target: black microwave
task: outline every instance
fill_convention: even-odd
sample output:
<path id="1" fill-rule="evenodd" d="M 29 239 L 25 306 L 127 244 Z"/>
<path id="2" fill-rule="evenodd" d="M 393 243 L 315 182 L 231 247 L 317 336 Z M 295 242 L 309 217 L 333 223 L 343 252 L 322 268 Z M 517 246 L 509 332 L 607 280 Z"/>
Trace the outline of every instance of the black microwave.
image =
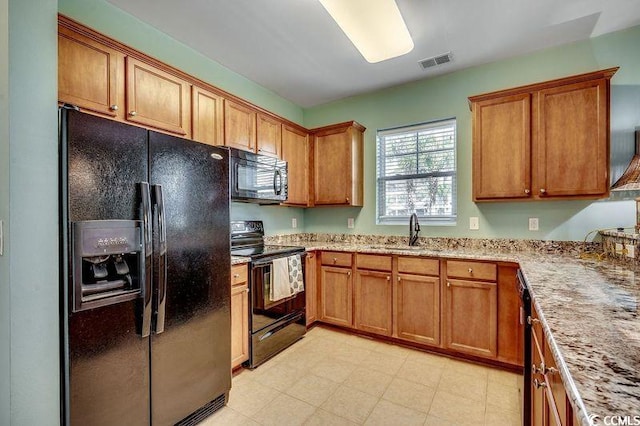
<path id="1" fill-rule="evenodd" d="M 232 201 L 248 202 L 262 204 L 278 204 L 287 200 L 287 162 L 274 157 L 252 153 L 229 147 L 230 153 L 230 193 Z"/>

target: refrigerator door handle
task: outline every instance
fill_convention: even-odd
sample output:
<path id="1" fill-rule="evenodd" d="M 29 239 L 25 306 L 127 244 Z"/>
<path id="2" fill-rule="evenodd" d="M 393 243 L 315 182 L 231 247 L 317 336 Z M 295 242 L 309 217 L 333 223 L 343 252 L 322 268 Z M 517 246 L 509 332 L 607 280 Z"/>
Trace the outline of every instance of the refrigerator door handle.
<path id="1" fill-rule="evenodd" d="M 158 334 L 164 332 L 167 289 L 167 248 L 166 225 L 166 221 L 164 203 L 162 189 L 162 185 L 153 185 L 155 206 L 157 210 L 158 224 L 158 240 L 159 244 L 158 249 L 159 253 L 158 272 L 158 297 L 155 328 L 155 333 Z"/>
<path id="2" fill-rule="evenodd" d="M 142 312 L 141 333 L 141 337 L 149 337 L 151 328 L 153 283 L 152 266 L 153 251 L 152 236 L 152 228 L 151 203 L 149 185 L 147 182 L 140 182 L 142 229 L 143 227 L 144 264 L 141 268 L 141 274 L 140 281 L 143 286 L 142 291 L 142 301 L 143 307 Z"/>

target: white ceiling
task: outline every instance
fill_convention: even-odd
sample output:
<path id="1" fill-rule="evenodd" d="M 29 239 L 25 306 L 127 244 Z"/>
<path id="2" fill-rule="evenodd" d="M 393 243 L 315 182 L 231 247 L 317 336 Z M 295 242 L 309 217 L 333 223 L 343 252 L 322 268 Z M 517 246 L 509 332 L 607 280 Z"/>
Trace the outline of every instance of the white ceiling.
<path id="1" fill-rule="evenodd" d="M 309 107 L 353 95 L 446 73 L 476 65 L 519 55 L 543 48 L 585 39 L 640 24 L 640 0 L 396 0 L 415 43 L 415 49 L 407 55 L 374 64 L 367 63 L 317 0 L 108 0 L 109 2 L 238 73 L 303 107 Z M 418 64 L 418 60 L 452 51 L 452 63 L 424 70 Z"/>

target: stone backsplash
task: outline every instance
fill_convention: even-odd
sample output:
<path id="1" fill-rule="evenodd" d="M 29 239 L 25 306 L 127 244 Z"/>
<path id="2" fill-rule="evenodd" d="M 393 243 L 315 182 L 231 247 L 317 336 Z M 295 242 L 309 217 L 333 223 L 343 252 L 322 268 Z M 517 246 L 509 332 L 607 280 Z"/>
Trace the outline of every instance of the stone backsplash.
<path id="1" fill-rule="evenodd" d="M 551 241 L 541 240 L 493 239 L 427 237 L 420 237 L 418 243 L 419 245 L 435 249 L 475 249 L 494 250 L 501 253 L 522 252 L 536 252 L 550 254 L 558 254 L 579 256 L 583 254 L 599 255 L 603 253 L 603 248 L 600 242 Z M 338 243 L 369 245 L 408 245 L 408 236 L 352 234 L 302 233 L 297 234 L 265 236 L 266 243 L 280 244 L 311 243 L 315 242 Z"/>

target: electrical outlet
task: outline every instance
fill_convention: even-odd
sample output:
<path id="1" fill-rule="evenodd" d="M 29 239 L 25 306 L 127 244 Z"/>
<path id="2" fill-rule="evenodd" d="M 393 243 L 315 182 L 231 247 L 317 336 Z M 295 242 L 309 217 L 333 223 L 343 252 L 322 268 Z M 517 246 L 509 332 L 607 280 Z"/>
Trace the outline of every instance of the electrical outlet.
<path id="1" fill-rule="evenodd" d="M 530 231 L 538 231 L 539 229 L 539 219 L 537 218 L 529 218 L 529 226 L 528 226 Z"/>
<path id="2" fill-rule="evenodd" d="M 469 229 L 472 230 L 479 230 L 479 218 L 477 217 L 470 217 L 469 220 Z"/>
<path id="3" fill-rule="evenodd" d="M 615 254 L 618 255 L 622 255 L 624 252 L 624 248 L 623 244 L 619 243 L 615 243 Z"/>
<path id="4" fill-rule="evenodd" d="M 297 218 L 292 218 L 291 221 L 291 227 L 295 229 L 296 227 L 297 229 Z"/>
<path id="5" fill-rule="evenodd" d="M 626 256 L 630 258 L 635 258 L 635 245 L 631 244 L 627 244 L 625 245 L 626 251 Z"/>
<path id="6" fill-rule="evenodd" d="M 348 218 L 347 222 L 347 226 L 349 229 L 353 229 L 355 225 L 355 223 L 354 218 Z"/>

